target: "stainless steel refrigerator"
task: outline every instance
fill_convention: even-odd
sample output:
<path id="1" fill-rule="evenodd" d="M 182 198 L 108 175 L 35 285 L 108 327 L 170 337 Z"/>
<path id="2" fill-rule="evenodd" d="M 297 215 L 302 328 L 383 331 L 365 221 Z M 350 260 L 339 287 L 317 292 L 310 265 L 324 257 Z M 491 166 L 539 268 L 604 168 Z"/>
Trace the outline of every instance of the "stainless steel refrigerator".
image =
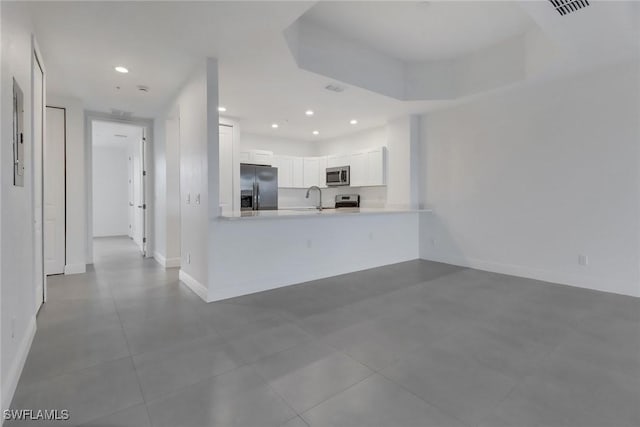
<path id="1" fill-rule="evenodd" d="M 275 167 L 247 164 L 240 164 L 241 208 L 242 211 L 257 210 L 278 210 L 278 171 Z"/>

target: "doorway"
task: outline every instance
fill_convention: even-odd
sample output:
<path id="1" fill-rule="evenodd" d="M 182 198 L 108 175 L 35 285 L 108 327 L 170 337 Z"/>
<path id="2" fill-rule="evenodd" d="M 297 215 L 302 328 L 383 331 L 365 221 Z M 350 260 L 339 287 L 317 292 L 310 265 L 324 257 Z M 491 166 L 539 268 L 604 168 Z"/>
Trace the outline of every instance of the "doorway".
<path id="1" fill-rule="evenodd" d="M 32 62 L 33 114 L 32 118 L 33 134 L 33 202 L 34 216 L 33 220 L 34 228 L 34 264 L 33 268 L 35 284 L 35 302 L 36 312 L 40 308 L 46 297 L 44 257 L 45 234 L 43 224 L 43 173 L 45 113 L 45 72 L 38 49 L 34 46 L 32 53 Z"/>
<path id="2" fill-rule="evenodd" d="M 44 184 L 43 209 L 44 241 L 44 269 L 46 275 L 64 274 L 66 255 L 66 174 L 65 170 L 66 158 L 66 108 L 46 106 L 46 135 L 44 149 L 44 163 L 43 168 Z"/>
<path id="3" fill-rule="evenodd" d="M 94 120 L 91 127 L 92 185 L 92 244 L 101 239 L 119 237 L 127 237 L 133 241 L 139 254 L 147 256 L 147 241 L 146 224 L 147 220 L 146 183 L 147 174 L 145 169 L 146 153 L 146 128 L 140 125 L 100 120 Z"/>

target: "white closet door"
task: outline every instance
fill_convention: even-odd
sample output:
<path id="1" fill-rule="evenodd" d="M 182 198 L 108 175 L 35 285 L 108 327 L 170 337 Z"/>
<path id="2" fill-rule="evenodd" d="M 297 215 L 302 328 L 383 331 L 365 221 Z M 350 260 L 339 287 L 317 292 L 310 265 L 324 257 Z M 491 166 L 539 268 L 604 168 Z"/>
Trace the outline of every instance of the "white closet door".
<path id="1" fill-rule="evenodd" d="M 65 110 L 61 108 L 46 107 L 46 137 L 44 145 L 44 245 L 45 271 L 47 275 L 64 273 L 65 257 Z"/>

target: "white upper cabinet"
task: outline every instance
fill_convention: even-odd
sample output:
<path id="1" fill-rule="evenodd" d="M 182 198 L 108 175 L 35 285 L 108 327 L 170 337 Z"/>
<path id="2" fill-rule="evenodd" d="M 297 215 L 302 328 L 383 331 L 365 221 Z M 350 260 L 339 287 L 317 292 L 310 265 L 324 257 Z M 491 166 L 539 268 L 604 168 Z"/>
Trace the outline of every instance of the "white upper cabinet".
<path id="1" fill-rule="evenodd" d="M 250 152 L 248 151 L 241 151 L 239 155 L 239 159 L 240 163 L 250 163 Z"/>
<path id="2" fill-rule="evenodd" d="M 319 177 L 320 169 L 319 159 L 315 157 L 304 157 L 303 170 L 304 176 L 303 183 L 303 187 L 307 188 L 311 186 L 319 186 Z"/>
<path id="3" fill-rule="evenodd" d="M 297 157 L 292 158 L 292 188 L 304 188 L 304 165 L 303 158 Z"/>
<path id="4" fill-rule="evenodd" d="M 350 164 L 350 155 L 329 155 L 331 156 L 327 156 L 327 167 L 336 167 L 349 166 Z"/>
<path id="5" fill-rule="evenodd" d="M 262 150 L 249 150 L 247 151 L 242 151 L 240 154 L 240 163 L 245 163 L 261 165 L 271 166 L 273 161 L 274 156 L 272 151 Z"/>
<path id="6" fill-rule="evenodd" d="M 286 188 L 293 187 L 293 181 L 292 158 L 289 156 L 273 155 L 272 166 L 278 168 L 278 186 Z"/>
<path id="7" fill-rule="evenodd" d="M 379 147 L 379 148 L 367 151 L 367 185 L 372 186 L 377 186 L 386 185 L 386 147 Z"/>
<path id="8" fill-rule="evenodd" d="M 326 156 L 323 156 L 318 158 L 319 169 L 318 178 L 318 185 L 323 188 L 326 187 L 326 169 L 328 166 L 328 160 Z"/>
<path id="9" fill-rule="evenodd" d="M 314 185 L 322 188 L 326 187 L 326 168 L 334 167 L 350 166 L 351 174 L 351 180 L 350 185 L 354 187 L 386 185 L 385 179 L 386 175 L 386 147 L 378 147 L 349 154 L 309 157 L 302 157 L 282 155 L 274 155 L 271 151 L 261 150 L 249 150 L 240 152 L 240 162 L 244 163 L 268 165 L 278 168 L 278 187 L 283 188 L 307 188 Z"/>
<path id="10" fill-rule="evenodd" d="M 367 186 L 368 170 L 367 152 L 359 152 L 351 154 L 350 159 L 350 186 L 358 187 L 359 186 Z"/>

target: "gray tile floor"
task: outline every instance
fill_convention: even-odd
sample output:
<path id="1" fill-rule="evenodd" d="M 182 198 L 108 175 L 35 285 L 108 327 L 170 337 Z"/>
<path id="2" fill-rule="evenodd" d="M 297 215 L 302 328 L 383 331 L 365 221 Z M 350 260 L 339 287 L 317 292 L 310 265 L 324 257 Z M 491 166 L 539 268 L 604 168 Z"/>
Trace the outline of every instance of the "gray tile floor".
<path id="1" fill-rule="evenodd" d="M 130 426 L 346 427 L 511 426 L 639 427 L 640 421 L 640 300 L 631 298 L 422 261 L 413 261 L 209 304 L 204 303 L 177 281 L 177 269 L 162 270 L 153 260 L 143 260 L 128 239 L 106 238 L 95 241 L 96 269 L 84 275 L 50 277 L 49 300 L 38 316 L 38 330 L 12 405 L 16 408 L 70 409 L 72 425 L 113 427 Z"/>

